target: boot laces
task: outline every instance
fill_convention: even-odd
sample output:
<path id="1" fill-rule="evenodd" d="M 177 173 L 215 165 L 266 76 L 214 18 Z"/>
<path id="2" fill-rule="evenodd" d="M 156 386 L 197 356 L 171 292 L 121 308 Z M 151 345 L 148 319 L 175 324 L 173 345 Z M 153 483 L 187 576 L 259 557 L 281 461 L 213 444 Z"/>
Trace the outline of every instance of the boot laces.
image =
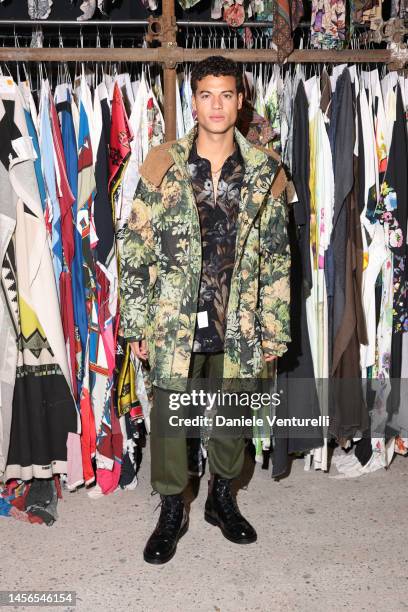
<path id="1" fill-rule="evenodd" d="M 183 511 L 182 507 L 183 503 L 180 499 L 173 496 L 162 496 L 161 502 L 158 505 L 155 510 L 161 505 L 161 510 L 156 529 L 162 532 L 172 531 L 177 528 L 180 521 L 180 515 Z"/>
<path id="2" fill-rule="evenodd" d="M 231 517 L 241 518 L 241 514 L 239 509 L 237 503 L 235 496 L 233 495 L 228 482 L 222 482 L 218 481 L 216 488 L 217 497 L 218 497 L 221 503 L 223 509 L 227 517 Z"/>

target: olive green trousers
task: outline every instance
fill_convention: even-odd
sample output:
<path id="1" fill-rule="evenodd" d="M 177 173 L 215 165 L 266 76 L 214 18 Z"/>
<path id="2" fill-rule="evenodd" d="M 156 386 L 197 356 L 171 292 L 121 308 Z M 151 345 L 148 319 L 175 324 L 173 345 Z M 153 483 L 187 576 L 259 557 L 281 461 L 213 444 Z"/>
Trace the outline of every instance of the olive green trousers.
<path id="1" fill-rule="evenodd" d="M 187 444 L 185 435 L 163 436 L 163 431 L 160 427 L 160 415 L 169 414 L 168 408 L 170 391 L 154 386 L 153 391 L 153 405 L 150 416 L 151 481 L 152 488 L 163 495 L 171 495 L 181 493 L 187 485 L 188 477 Z M 241 472 L 244 460 L 245 441 L 243 436 L 235 437 L 214 437 L 209 438 L 208 449 L 208 456 L 209 470 L 211 474 L 218 474 L 221 478 L 232 479 L 238 477 Z M 216 353 L 192 353 L 191 357 L 189 375 L 190 379 L 204 378 L 209 379 L 222 379 L 224 352 Z M 188 416 L 189 407 L 180 407 L 184 416 Z M 180 416 L 180 408 L 177 412 Z"/>

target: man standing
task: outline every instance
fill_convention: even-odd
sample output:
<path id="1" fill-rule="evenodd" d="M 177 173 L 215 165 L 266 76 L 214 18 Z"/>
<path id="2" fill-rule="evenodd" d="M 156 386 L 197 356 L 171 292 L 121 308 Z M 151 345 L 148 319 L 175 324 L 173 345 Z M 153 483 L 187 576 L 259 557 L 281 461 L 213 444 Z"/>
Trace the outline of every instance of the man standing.
<path id="1" fill-rule="evenodd" d="M 149 361 L 154 392 L 151 416 L 151 484 L 161 495 L 161 513 L 156 527 L 145 547 L 144 558 L 149 563 L 165 563 L 174 555 L 178 540 L 188 529 L 188 520 L 182 494 L 188 480 L 186 441 L 183 437 L 159 437 L 159 415 L 168 409 L 170 392 L 175 389 L 184 390 L 183 382 L 203 376 L 210 378 L 257 378 L 266 363 L 283 354 L 289 341 L 289 274 L 290 258 L 286 227 L 285 176 L 277 163 L 273 152 L 251 145 L 234 126 L 243 101 L 242 74 L 236 63 L 223 57 L 210 57 L 194 65 L 191 77 L 193 104 L 198 123 L 184 138 L 153 148 L 144 162 L 125 236 L 121 275 L 121 311 L 124 333 L 137 357 Z M 242 544 L 255 542 L 257 533 L 240 512 L 230 486 L 232 480 L 240 475 L 244 458 L 244 440 L 241 436 L 209 439 L 208 458 L 212 481 L 205 507 L 205 520 L 221 528 L 223 535 L 231 541 Z"/>

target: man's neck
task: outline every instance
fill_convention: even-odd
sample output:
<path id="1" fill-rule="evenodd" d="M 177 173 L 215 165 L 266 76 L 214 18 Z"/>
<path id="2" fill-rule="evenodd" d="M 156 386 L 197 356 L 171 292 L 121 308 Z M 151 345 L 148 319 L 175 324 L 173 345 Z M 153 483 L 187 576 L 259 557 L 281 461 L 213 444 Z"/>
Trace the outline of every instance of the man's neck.
<path id="1" fill-rule="evenodd" d="M 234 127 L 222 134 L 215 134 L 199 128 L 196 143 L 197 153 L 202 157 L 209 160 L 213 164 L 221 163 L 234 152 Z"/>

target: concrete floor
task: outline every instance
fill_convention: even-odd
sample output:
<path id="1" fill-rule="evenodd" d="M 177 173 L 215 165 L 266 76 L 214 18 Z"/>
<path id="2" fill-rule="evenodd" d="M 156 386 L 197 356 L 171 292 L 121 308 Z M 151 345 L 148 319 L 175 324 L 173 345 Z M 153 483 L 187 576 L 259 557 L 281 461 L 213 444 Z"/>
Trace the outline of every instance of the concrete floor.
<path id="1" fill-rule="evenodd" d="M 72 494 L 66 492 L 58 507 L 59 519 L 53 527 L 31 525 L 5 518 L 0 519 L 0 536 L 2 544 L 2 561 L 0 571 L 0 590 L 76 590 L 77 596 L 76 611 L 109 611 L 113 610 L 207 612 L 275 611 L 328 612 L 347 609 L 359 611 L 408 611 L 408 499 L 407 492 L 408 458 L 396 457 L 390 468 L 352 480 L 337 481 L 320 472 L 304 473 L 301 459 L 295 462 L 290 476 L 278 483 L 271 480 L 270 473 L 257 466 L 248 489 L 239 491 L 238 502 L 243 512 L 258 530 L 258 542 L 247 546 L 235 545 L 224 539 L 220 531 L 203 521 L 207 477 L 203 479 L 198 497 L 191 506 L 190 529 L 180 542 L 175 558 L 164 566 L 150 566 L 143 561 L 142 550 L 159 514 L 153 511 L 160 499 L 150 495 L 148 451 L 146 450 L 136 491 L 118 493 L 98 500 L 90 500 L 84 490 Z M 75 609 L 51 607 L 47 610 Z"/>

